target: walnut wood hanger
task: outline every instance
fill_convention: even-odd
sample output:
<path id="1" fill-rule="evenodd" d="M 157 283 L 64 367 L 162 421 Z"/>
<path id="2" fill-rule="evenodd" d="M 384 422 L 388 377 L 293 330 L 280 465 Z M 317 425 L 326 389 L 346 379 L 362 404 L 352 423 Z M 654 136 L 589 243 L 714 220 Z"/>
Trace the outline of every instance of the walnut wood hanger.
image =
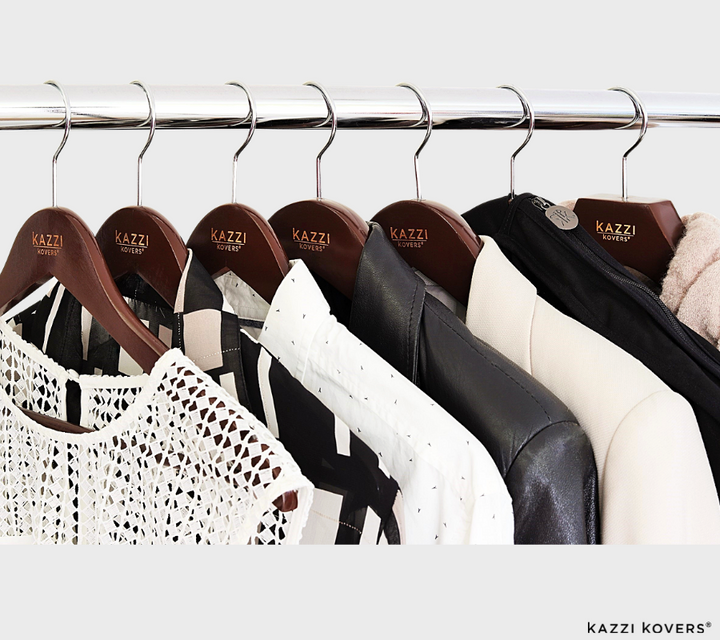
<path id="1" fill-rule="evenodd" d="M 311 271 L 317 274 L 348 298 L 352 299 L 357 271 L 365 242 L 369 232 L 367 222 L 349 208 L 339 203 L 322 198 L 321 181 L 321 158 L 334 139 L 337 127 L 337 118 L 333 102 L 321 84 L 307 82 L 306 85 L 315 87 L 321 92 L 328 108 L 328 117 L 331 122 L 331 136 L 316 158 L 317 199 L 294 202 L 282 208 L 270 218 L 270 223 L 289 258 L 303 260 Z"/>
<path id="2" fill-rule="evenodd" d="M 148 88 L 141 82 L 133 81 L 145 91 L 149 106 L 150 132 L 146 143 L 138 157 L 137 178 L 137 205 L 123 208 L 111 215 L 98 230 L 96 238 L 112 275 L 116 280 L 127 274 L 136 274 L 142 277 L 170 306 L 174 306 L 179 285 L 188 254 L 184 241 L 169 221 L 156 211 L 142 205 L 142 160 L 155 134 L 156 120 L 154 103 Z"/>
<path id="3" fill-rule="evenodd" d="M 98 321 L 145 371 L 149 372 L 161 354 L 168 348 L 144 326 L 127 304 L 116 286 L 94 236 L 86 224 L 73 211 L 56 206 L 57 199 L 56 178 L 57 159 L 67 140 L 70 126 L 70 107 L 63 89 L 55 82 L 49 81 L 61 92 L 65 105 L 65 130 L 61 144 L 53 156 L 52 189 L 53 206 L 36 212 L 23 225 L 16 237 L 0 277 L 0 313 L 4 313 L 52 277 L 56 278 Z"/>
<path id="4" fill-rule="evenodd" d="M 610 90 L 623 92 L 631 98 L 635 106 L 636 116 L 629 126 L 635 123 L 638 117 L 642 118 L 641 133 L 634 145 L 624 153 L 622 161 L 622 196 L 610 196 L 604 195 L 578 199 L 574 209 L 583 228 L 594 237 L 605 250 L 623 265 L 642 274 L 659 285 L 666 274 L 668 265 L 674 254 L 678 242 L 684 230 L 684 226 L 673 204 L 669 200 L 645 198 L 627 198 L 627 157 L 639 144 L 647 131 L 648 121 L 647 111 L 639 97 L 629 90 L 617 87 Z"/>
<path id="5" fill-rule="evenodd" d="M 158 358 L 168 349 L 137 317 L 126 303 L 115 283 L 92 232 L 78 215 L 66 208 L 52 207 L 38 211 L 27 220 L 17 235 L 0 276 L 0 314 L 5 312 L 54 276 L 131 356 L 145 372 L 149 372 Z"/>
<path id="6" fill-rule="evenodd" d="M 419 155 L 429 139 L 432 129 L 433 116 L 429 104 L 417 88 L 409 84 L 400 84 L 415 93 L 421 103 L 423 115 L 419 123 L 427 121 L 427 131 L 424 139 L 414 156 L 414 162 L 417 199 L 400 201 L 387 206 L 374 216 L 373 221 L 378 222 L 405 261 L 441 286 L 463 304 L 467 305 L 474 266 L 482 247 L 482 242 L 463 218 L 449 208 L 439 203 L 422 200 L 419 175 Z"/>
<path id="7" fill-rule="evenodd" d="M 284 249 L 267 220 L 251 207 L 237 203 L 236 194 L 238 157 L 250 141 L 255 131 L 257 118 L 254 100 L 248 89 L 240 83 L 232 82 L 228 83 L 240 87 L 246 94 L 249 105 L 250 126 L 247 138 L 234 155 L 233 168 L 232 202 L 215 208 L 202 219 L 191 234 L 188 245 L 213 278 L 230 270 L 254 289 L 267 303 L 271 301 L 281 281 L 291 268 Z"/>
<path id="8" fill-rule="evenodd" d="M 168 348 L 143 325 L 124 300 L 113 279 L 93 234 L 79 216 L 68 209 L 55 206 L 38 211 L 28 219 L 18 233 L 0 276 L 0 314 L 5 312 L 54 276 L 131 356 L 145 372 L 149 372 L 160 355 Z"/>

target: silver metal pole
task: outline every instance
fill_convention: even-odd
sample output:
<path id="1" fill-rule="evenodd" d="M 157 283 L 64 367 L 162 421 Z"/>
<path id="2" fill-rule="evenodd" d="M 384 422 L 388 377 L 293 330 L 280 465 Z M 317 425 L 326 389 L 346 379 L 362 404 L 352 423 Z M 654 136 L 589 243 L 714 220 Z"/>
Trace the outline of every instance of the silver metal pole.
<path id="1" fill-rule="evenodd" d="M 152 85 L 157 117 L 157 127 L 166 129 L 247 127 L 248 107 L 246 97 L 233 86 L 170 86 Z M 537 129 L 611 129 L 627 126 L 635 117 L 632 102 L 624 95 L 608 90 L 587 91 L 527 90 L 526 94 L 535 111 Z M 430 88 L 422 87 L 433 112 L 433 129 L 487 129 L 511 127 L 523 118 L 522 106 L 515 95 L 502 89 Z M 401 87 L 328 87 L 328 92 L 335 103 L 339 129 L 415 129 L 422 118 L 421 107 L 414 95 Z M 72 113 L 71 128 L 134 129 L 147 122 L 147 102 L 137 88 L 129 84 L 105 86 L 66 86 Z M 320 93 L 310 86 L 250 86 L 256 103 L 258 128 L 290 129 L 328 127 L 326 106 Z M 43 129 L 63 126 L 64 108 L 56 90 L 48 85 L 30 86 L 0 86 L 0 129 Z M 645 92 L 638 94 L 647 108 L 649 126 L 720 127 L 720 94 L 705 94 Z M 640 128 L 637 120 L 630 128 Z"/>

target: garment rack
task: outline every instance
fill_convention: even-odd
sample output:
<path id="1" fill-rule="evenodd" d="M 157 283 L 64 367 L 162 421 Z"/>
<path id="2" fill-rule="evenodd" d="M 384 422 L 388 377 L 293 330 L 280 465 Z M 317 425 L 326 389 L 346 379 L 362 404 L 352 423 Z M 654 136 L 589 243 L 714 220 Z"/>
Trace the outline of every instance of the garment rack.
<path id="1" fill-rule="evenodd" d="M 526 95 L 535 112 L 537 129 L 570 130 L 640 128 L 634 105 L 626 94 L 608 90 L 526 90 Z M 156 106 L 157 127 L 167 129 L 192 129 L 246 127 L 248 104 L 244 91 L 233 85 L 201 86 L 157 86 L 150 86 Z M 433 127 L 443 129 L 484 129 L 526 127 L 522 106 L 517 96 L 505 89 L 443 88 L 421 88 L 433 110 Z M 420 103 L 412 92 L 403 87 L 326 87 L 335 104 L 339 129 L 409 129 L 423 125 Z M 76 128 L 131 129 L 148 125 L 148 108 L 146 96 L 138 86 L 128 85 L 65 86 L 71 109 L 71 127 Z M 255 100 L 258 128 L 303 129 L 328 126 L 326 105 L 316 88 L 300 86 L 258 86 L 249 88 Z M 65 110 L 56 87 L 41 84 L 32 86 L 0 86 L 0 129 L 15 130 L 56 128 L 63 125 Z M 640 92 L 640 96 L 648 113 L 649 126 L 720 127 L 720 94 Z"/>

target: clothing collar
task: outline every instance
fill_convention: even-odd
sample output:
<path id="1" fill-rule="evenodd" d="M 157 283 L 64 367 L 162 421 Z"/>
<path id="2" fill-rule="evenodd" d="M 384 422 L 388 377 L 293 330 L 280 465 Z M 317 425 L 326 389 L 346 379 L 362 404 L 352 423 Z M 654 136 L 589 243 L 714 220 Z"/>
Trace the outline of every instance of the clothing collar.
<path id="1" fill-rule="evenodd" d="M 224 370 L 218 382 L 244 406 L 251 407 L 252 403 L 248 388 L 242 350 L 242 325 L 229 302 L 202 264 L 189 249 L 187 261 L 179 285 L 174 307 L 173 324 L 173 344 L 181 348 L 186 355 L 204 371 Z"/>
<path id="2" fill-rule="evenodd" d="M 531 373 L 531 335 L 533 318 L 537 294 L 537 290 L 512 264 L 504 255 L 494 240 L 487 236 L 480 236 L 483 242 L 483 246 L 474 266 L 467 310 L 466 324 L 471 331 L 527 371 Z M 501 309 L 502 315 L 496 312 Z"/>
<path id="3" fill-rule="evenodd" d="M 417 380 L 420 326 L 426 291 L 426 284 L 403 259 L 386 236 L 379 223 L 369 222 L 370 231 L 364 246 L 356 277 L 349 328 L 354 335 L 367 344 L 384 343 L 381 351 L 385 359 L 396 369 L 412 381 Z"/>
<path id="4" fill-rule="evenodd" d="M 512 199 L 506 195 L 479 205 L 462 215 L 474 231 L 479 235 L 495 236 L 499 232 L 509 233 L 519 209 L 523 214 L 536 217 L 548 228 L 560 233 L 568 233 L 558 229 L 543 213 L 554 204 L 546 199 L 531 193 L 524 193 Z"/>
<path id="5" fill-rule="evenodd" d="M 512 206 L 531 195 L 526 193 L 518 196 L 511 202 L 509 195 L 504 196 L 481 204 L 473 208 L 462 216 L 476 233 L 493 236 L 506 226 Z"/>
<path id="6" fill-rule="evenodd" d="M 205 268 L 189 248 L 186 264 L 179 285 L 174 307 L 174 313 L 179 314 L 184 314 L 211 309 L 233 313 L 232 307 Z"/>
<path id="7" fill-rule="evenodd" d="M 386 236 L 379 224 L 370 221 L 370 231 L 364 247 L 357 272 L 349 328 L 362 342 L 377 343 L 378 339 L 387 341 L 383 349 L 384 359 L 411 380 L 415 380 L 418 368 L 420 324 L 427 285 L 401 257 Z M 330 318 L 334 321 L 327 301 L 315 279 L 302 261 L 295 261 L 289 274 L 282 280 L 269 306 L 251 299 L 253 291 L 234 274 L 223 276 L 217 280 L 242 323 L 249 321 L 258 322 L 259 341 L 295 375 L 301 375 L 307 362 L 311 342 L 319 327 Z"/>
<path id="8" fill-rule="evenodd" d="M 269 306 L 259 340 L 290 372 L 295 377 L 302 380 L 308 360 L 313 339 L 320 327 L 327 322 L 337 322 L 330 312 L 330 308 L 321 291 L 304 262 L 298 260 L 293 262 L 290 270 L 281 282 Z"/>
<path id="9" fill-rule="evenodd" d="M 295 376 L 303 370 L 308 357 L 312 339 L 320 326 L 331 317 L 329 307 L 320 289 L 304 263 L 299 260 L 291 262 L 291 269 L 281 282 L 272 300 L 269 304 L 237 275 L 230 271 L 214 280 L 195 257 L 190 253 L 179 287 L 175 305 L 175 314 L 182 317 L 185 325 L 190 314 L 209 310 L 224 311 L 222 323 L 236 323 L 238 331 L 243 330 L 263 345 Z M 194 347 L 206 344 L 210 350 L 210 343 L 204 340 L 192 340 Z M 207 330 L 212 319 L 206 312 L 203 319 Z M 194 358 L 208 357 L 213 354 L 193 353 Z M 183 335 L 177 326 L 175 333 Z"/>

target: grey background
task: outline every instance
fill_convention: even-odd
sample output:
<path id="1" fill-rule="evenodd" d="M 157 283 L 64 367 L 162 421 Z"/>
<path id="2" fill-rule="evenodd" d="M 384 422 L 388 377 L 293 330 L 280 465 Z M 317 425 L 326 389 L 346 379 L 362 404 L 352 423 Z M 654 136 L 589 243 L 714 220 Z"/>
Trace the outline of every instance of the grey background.
<path id="1" fill-rule="evenodd" d="M 247 550 L 7 549 L 0 550 L 0 637 L 13 639 L 58 637 L 217 638 L 235 637 L 586 638 L 587 621 L 714 622 L 704 637 L 720 634 L 716 583 L 718 549 L 563 549 Z M 5 3 L 2 7 L 2 84 L 38 84 L 52 78 L 67 85 L 121 83 L 139 79 L 149 84 L 221 84 L 232 79 L 254 84 L 392 85 L 404 81 L 427 87 L 495 86 L 509 82 L 522 88 L 601 89 L 620 84 L 636 90 L 719 92 L 716 3 L 689 1 L 670 7 L 660 3 L 618 1 L 588 2 L 378 2 L 145 2 L 126 0 L 122 3 L 70 2 Z M 145 160 L 145 203 L 166 215 L 186 237 L 205 213 L 230 198 L 231 159 L 245 132 L 158 132 Z M 346 203 L 367 219 L 390 201 L 413 196 L 412 154 L 422 138 L 422 132 L 340 132 L 324 161 L 324 196 Z M 540 132 L 518 159 L 518 191 L 532 190 L 552 200 L 620 190 L 620 155 L 635 140 L 636 132 Z M 720 130 L 654 130 L 630 158 L 630 194 L 671 198 L 682 216 L 700 209 L 718 215 L 715 190 L 720 165 Z M 73 208 L 94 230 L 117 208 L 135 201 L 135 158 L 145 139 L 145 132 L 73 131 L 59 164 L 59 204 Z M 438 132 L 423 153 L 423 194 L 461 211 L 508 192 L 508 157 L 525 132 Z M 284 204 L 314 195 L 314 156 L 325 141 L 326 132 L 259 132 L 241 159 L 239 199 L 269 216 Z M 0 255 L 6 255 L 17 230 L 30 213 L 50 203 L 50 158 L 60 139 L 59 131 L 4 132 L 0 144 Z"/>

